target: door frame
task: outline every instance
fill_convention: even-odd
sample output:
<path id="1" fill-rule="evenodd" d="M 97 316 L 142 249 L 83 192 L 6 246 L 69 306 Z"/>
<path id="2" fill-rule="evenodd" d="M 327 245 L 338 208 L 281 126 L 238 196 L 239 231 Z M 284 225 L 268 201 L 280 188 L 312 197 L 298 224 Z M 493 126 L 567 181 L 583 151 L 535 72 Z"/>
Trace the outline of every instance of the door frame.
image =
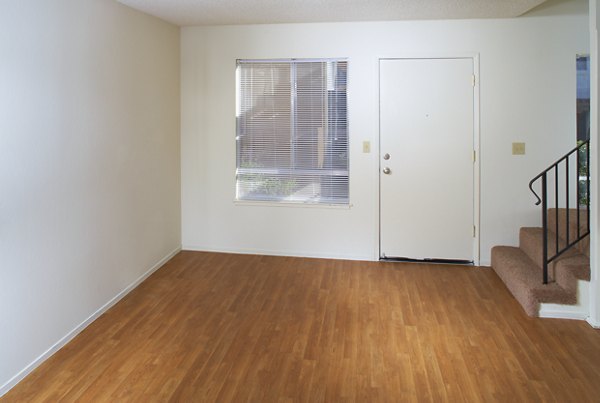
<path id="1" fill-rule="evenodd" d="M 443 53 L 439 52 L 431 54 L 426 53 L 410 54 L 403 54 L 399 56 L 380 56 L 377 60 L 376 70 L 377 72 L 377 100 L 378 110 L 377 129 L 378 137 L 376 154 L 377 162 L 376 182 L 377 186 L 376 197 L 377 214 L 376 215 L 376 228 L 377 240 L 374 253 L 374 259 L 379 261 L 381 254 L 381 171 L 382 167 L 381 162 L 381 93 L 380 95 L 381 82 L 380 69 L 382 60 L 434 59 L 468 59 L 472 60 L 473 66 L 473 74 L 475 78 L 475 83 L 473 93 L 473 147 L 476 157 L 473 166 L 473 220 L 475 227 L 475 235 L 473 245 L 473 263 L 476 267 L 480 265 L 480 236 L 481 232 L 480 217 L 480 174 L 481 158 L 480 135 L 480 90 L 479 53 L 475 52 L 461 52 Z"/>

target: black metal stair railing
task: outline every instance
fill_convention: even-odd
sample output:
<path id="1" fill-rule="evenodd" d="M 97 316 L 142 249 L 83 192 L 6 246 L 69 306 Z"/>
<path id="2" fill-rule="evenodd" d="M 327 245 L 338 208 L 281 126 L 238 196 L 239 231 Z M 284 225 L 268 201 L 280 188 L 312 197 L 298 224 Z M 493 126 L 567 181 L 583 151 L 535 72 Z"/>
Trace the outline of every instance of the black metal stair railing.
<path id="1" fill-rule="evenodd" d="M 590 234 L 590 186 L 589 163 L 590 159 L 589 140 L 580 143 L 573 149 L 530 181 L 529 187 L 537 199 L 536 205 L 542 204 L 543 250 L 542 260 L 543 264 L 543 283 L 548 284 L 548 265 L 578 242 Z M 576 196 L 576 216 L 577 230 L 574 238 L 570 240 L 570 202 L 572 198 L 570 177 L 575 176 Z M 554 202 L 555 212 L 555 251 L 548 251 L 548 203 Z M 559 225 L 559 205 L 564 200 L 565 212 L 565 238 L 561 248 Z M 554 183 L 554 199 L 548 200 L 548 176 Z M 534 183 L 541 179 L 541 198 L 533 188 Z M 570 169 L 570 163 L 571 159 L 575 159 L 576 169 L 574 173 Z M 584 219 L 584 229 L 581 228 L 581 213 L 583 209 L 586 213 Z M 564 187 L 559 186 L 559 182 L 564 182 Z M 560 190 L 564 190 L 564 195 L 560 195 Z"/>

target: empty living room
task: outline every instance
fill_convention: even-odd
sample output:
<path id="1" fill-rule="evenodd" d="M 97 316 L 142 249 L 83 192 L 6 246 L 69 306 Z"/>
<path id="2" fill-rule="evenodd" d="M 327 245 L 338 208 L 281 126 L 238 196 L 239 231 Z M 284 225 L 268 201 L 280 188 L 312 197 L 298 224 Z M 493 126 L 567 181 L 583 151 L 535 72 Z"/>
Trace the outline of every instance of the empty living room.
<path id="1" fill-rule="evenodd" d="M 600 400 L 600 250 L 598 206 L 599 164 L 598 0 L 278 0 L 2 0 L 0 8 L 0 402 L 359 402 L 522 401 L 592 402 Z"/>

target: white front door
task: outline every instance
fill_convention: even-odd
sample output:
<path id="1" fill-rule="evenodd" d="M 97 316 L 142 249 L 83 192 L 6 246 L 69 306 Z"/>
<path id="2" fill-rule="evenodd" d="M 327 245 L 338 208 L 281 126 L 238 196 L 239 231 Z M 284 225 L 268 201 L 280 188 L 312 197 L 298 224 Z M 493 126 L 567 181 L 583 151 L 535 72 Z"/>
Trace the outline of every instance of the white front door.
<path id="1" fill-rule="evenodd" d="M 474 105 L 473 58 L 447 58 L 443 59 L 383 59 L 380 63 L 380 256 L 390 258 L 429 259 L 441 259 L 473 261 L 474 251 Z"/>

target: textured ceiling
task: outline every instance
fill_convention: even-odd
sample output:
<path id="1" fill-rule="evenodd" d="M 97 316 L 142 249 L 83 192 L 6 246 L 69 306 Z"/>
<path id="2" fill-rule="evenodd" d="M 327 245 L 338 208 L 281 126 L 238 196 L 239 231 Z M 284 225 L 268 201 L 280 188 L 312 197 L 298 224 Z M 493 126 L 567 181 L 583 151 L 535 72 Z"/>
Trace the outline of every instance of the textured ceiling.
<path id="1" fill-rule="evenodd" d="M 521 15 L 546 0 L 117 0 L 124 4 L 180 26 L 202 25 L 256 24 L 273 23 L 356 21 L 443 19 L 493 18 L 515 17 Z"/>

